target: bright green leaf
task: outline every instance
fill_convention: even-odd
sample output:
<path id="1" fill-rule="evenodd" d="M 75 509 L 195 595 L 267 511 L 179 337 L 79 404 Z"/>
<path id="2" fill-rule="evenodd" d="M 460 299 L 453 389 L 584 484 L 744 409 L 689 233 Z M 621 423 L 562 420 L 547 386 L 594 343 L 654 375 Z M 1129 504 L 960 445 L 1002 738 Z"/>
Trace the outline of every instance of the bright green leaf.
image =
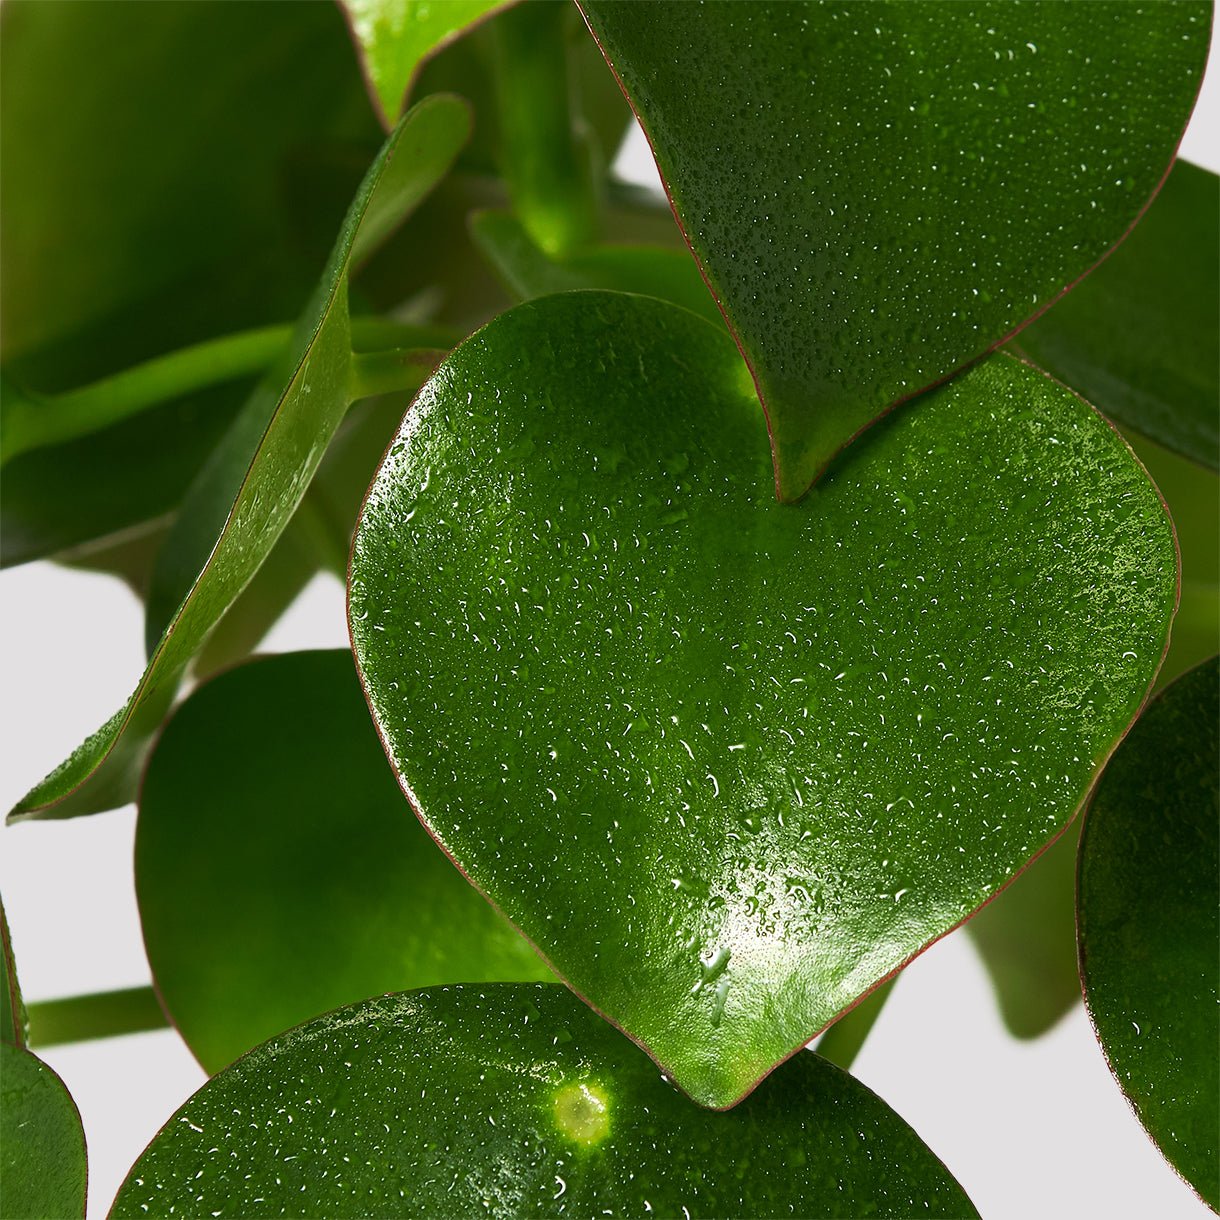
<path id="1" fill-rule="evenodd" d="M 456 987 L 373 999 L 325 1017 L 263 1045 L 204 1086 L 167 1124 L 132 1170 L 115 1203 L 114 1218 L 166 1213 L 311 1216 L 361 1214 L 384 1216 L 590 1216 L 597 1215 L 845 1217 L 975 1216 L 974 1208 L 943 1165 L 893 1110 L 850 1076 L 811 1054 L 801 1054 L 730 1115 L 693 1108 L 636 1048 L 557 986 Z"/>
<path id="2" fill-rule="evenodd" d="M 474 240 L 510 290 L 521 300 L 567 290 L 603 289 L 649 295 L 678 304 L 719 325 L 724 321 L 688 251 L 654 246 L 592 246 L 565 257 L 550 256 L 532 240 L 522 224 L 511 214 L 487 211 L 473 215 L 469 223 Z"/>
<path id="3" fill-rule="evenodd" d="M 161 588 L 183 594 L 129 703 L 18 804 L 11 816 L 68 816 L 109 808 L 129 800 L 148 742 L 172 700 L 178 680 L 212 628 L 250 580 L 289 521 L 350 402 L 361 394 L 355 378 L 359 365 L 352 352 L 347 286 L 350 267 L 444 175 L 469 131 L 468 111 L 459 99 L 441 95 L 428 98 L 411 110 L 387 141 L 353 203 L 314 300 L 299 325 L 292 360 L 262 382 L 191 490 L 198 511 L 181 516 L 167 540 Z M 163 604 L 176 604 L 172 596 L 162 592 Z"/>
<path id="4" fill-rule="evenodd" d="M 743 348 L 769 415 L 778 492 L 787 500 L 801 495 L 839 449 L 894 404 L 940 381 L 1011 334 L 1102 258 L 1135 220 L 1167 171 L 1195 98 L 1208 48 L 1210 6 L 1204 3 L 1015 5 L 1003 0 L 971 5 L 884 0 L 846 5 L 738 0 L 706 5 L 579 0 L 588 22 L 636 108 L 693 249 Z"/>
<path id="5" fill-rule="evenodd" d="M 1215 174 L 1180 160 L 1130 239 L 1080 285 L 1019 336 L 1018 345 L 1037 364 L 1067 383 L 1109 416 L 1215 471 L 1220 467 L 1220 219 L 1220 182 Z"/>
<path id="6" fill-rule="evenodd" d="M 1074 880 L 1078 834 L 1071 828 L 1031 864 L 1012 884 L 973 916 L 967 926 L 991 979 L 1002 1018 L 1010 1033 L 1019 1038 L 1036 1038 L 1049 1030 L 1081 999 L 1076 957 Z"/>
<path id="7" fill-rule="evenodd" d="M 407 805 L 381 750 L 348 651 L 285 654 L 233 669 L 197 690 L 171 719 L 150 759 L 141 795 L 136 841 L 136 885 L 145 943 L 159 995 L 186 1042 L 210 1074 L 273 1034 L 365 996 L 440 983 L 549 979 L 551 974 L 531 947 L 477 894 L 427 836 Z"/>
<path id="8" fill-rule="evenodd" d="M 407 100 L 411 85 L 424 60 L 463 32 L 468 27 L 504 5 L 509 0 L 338 0 L 346 15 L 361 61 L 366 80 L 380 119 L 389 130 L 398 120 Z"/>
<path id="9" fill-rule="evenodd" d="M 86 1155 L 84 1133 L 76 1106 L 56 1072 L 29 1052 L 3 1042 L 0 1046 L 0 1196 L 5 1217 L 60 1218 L 85 1215 Z"/>
<path id="10" fill-rule="evenodd" d="M 1087 1006 L 1110 1066 L 1148 1133 L 1171 1164 L 1214 1209 L 1220 1208 L 1220 1170 L 1217 1163 L 1217 1134 L 1220 1130 L 1220 1018 L 1220 796 L 1216 785 L 1220 767 L 1220 667 L 1214 659 L 1181 677 L 1149 706 L 1106 768 L 1086 819 L 1080 848 L 1078 894 L 1080 962 Z"/>
<path id="11" fill-rule="evenodd" d="M 420 394 L 374 483 L 355 540 L 348 598 L 353 642 L 382 739 L 424 821 L 461 866 L 591 1004 L 633 1034 L 696 1100 L 724 1107 L 867 991 L 979 906 L 1065 825 L 1141 704 L 1161 659 L 1176 592 L 1176 550 L 1158 495 L 1117 434 L 1073 393 L 1009 356 L 995 357 L 874 429 L 799 507 L 776 504 L 757 400 L 731 339 L 690 313 L 648 298 L 585 292 L 542 298 L 511 310 L 457 349 Z"/>

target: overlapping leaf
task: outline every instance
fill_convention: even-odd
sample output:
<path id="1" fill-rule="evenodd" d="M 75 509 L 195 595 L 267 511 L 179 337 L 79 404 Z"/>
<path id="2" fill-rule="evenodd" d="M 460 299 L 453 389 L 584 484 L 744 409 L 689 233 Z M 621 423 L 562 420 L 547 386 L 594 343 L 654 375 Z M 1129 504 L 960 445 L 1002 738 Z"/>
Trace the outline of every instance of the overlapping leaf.
<path id="1" fill-rule="evenodd" d="M 170 720 L 150 760 L 141 795 L 136 841 L 136 885 L 144 937 L 158 992 L 173 1021 L 206 1070 L 214 1072 L 271 1035 L 366 996 L 438 983 L 547 979 L 551 974 L 533 951 L 464 880 L 423 831 L 403 800 L 377 741 L 348 651 L 289 654 L 260 660 L 228 672 L 196 691 Z"/>
<path id="2" fill-rule="evenodd" d="M 114 1217 L 174 1212 L 258 1216 L 375 1214 L 381 1216 L 558 1216 L 603 1214 L 681 1216 L 974 1216 L 973 1206 L 942 1164 L 894 1112 L 850 1076 L 812 1055 L 799 1056 L 736 1112 L 725 1116 L 692 1108 L 637 1050 L 558 986 L 499 986 L 450 988 L 375 999 L 337 1012 L 265 1044 L 204 1086 L 169 1122 L 135 1166 L 116 1198 Z"/>
<path id="3" fill-rule="evenodd" d="M 179 677 L 206 636 L 258 568 L 291 517 L 355 393 L 347 288 L 348 273 L 444 173 L 468 133 L 468 111 L 458 99 L 441 95 L 424 100 L 403 119 L 372 166 L 351 209 L 314 300 L 300 324 L 291 362 L 261 384 L 194 487 L 201 511 L 179 521 L 166 585 L 181 588 L 183 595 L 129 703 L 18 804 L 11 816 L 36 815 L 52 808 L 58 817 L 104 809 L 128 800 L 150 736 L 167 710 Z"/>
<path id="4" fill-rule="evenodd" d="M 1019 336 L 1018 344 L 1035 362 L 1077 390 L 1109 416 L 1214 471 L 1220 468 L 1220 201 L 1220 180 L 1208 171 L 1179 160 L 1147 214 L 1121 248 L 1078 287 Z"/>
<path id="5" fill-rule="evenodd" d="M 338 144 L 355 149 L 364 168 L 380 138 L 336 9 L 323 3 L 246 4 L 203 2 L 178 5 L 8 5 L 1 16 L 0 129 L 6 169 L 0 189 L 0 293 L 5 371 L 28 389 L 56 394 L 202 339 L 294 318 L 309 294 L 351 194 L 292 189 L 292 166 Z M 117 426 L 88 441 L 21 456 L 5 469 L 0 495 L 0 541 L 5 565 L 88 545 L 169 514 L 245 396 L 241 385 L 178 400 L 134 426 Z M 65 81 L 88 105 L 64 105 Z M 301 237 L 305 229 L 323 233 L 320 252 Z"/>
<path id="6" fill-rule="evenodd" d="M 997 357 L 876 428 L 799 508 L 777 505 L 753 387 L 727 335 L 685 311 L 648 298 L 585 292 L 542 298 L 506 313 L 454 352 L 420 394 L 374 483 L 355 540 L 349 591 L 353 643 L 384 743 L 423 820 L 462 867 L 592 1005 L 631 1032 L 698 1101 L 724 1107 L 885 976 L 973 911 L 1068 821 L 1140 704 L 1160 662 L 1177 589 L 1173 536 L 1156 492 L 1115 432 L 1073 394 L 1011 357 Z"/>
<path id="7" fill-rule="evenodd" d="M 425 59 L 470 26 L 506 4 L 509 0 L 408 0 L 340 0 L 355 40 L 369 89 L 382 121 L 389 129 L 397 122 L 406 103 L 411 84 Z"/>
<path id="8" fill-rule="evenodd" d="M 579 0 L 587 21 L 642 120 L 681 223 L 750 365 L 769 416 L 778 492 L 787 500 L 801 495 L 841 447 L 892 405 L 938 382 L 1012 333 L 1089 269 L 1125 234 L 1165 175 L 1194 101 L 1207 52 L 1210 8 L 1202 3 L 1047 5 L 902 3 L 770 3 L 742 0 L 705 5 Z"/>
<path id="9" fill-rule="evenodd" d="M 1108 1062 L 1146 1130 L 1172 1165 L 1214 1209 L 1220 1209 L 1220 1169 L 1217 1162 L 1217 1133 L 1220 1129 L 1220 1068 L 1216 1053 L 1220 1038 L 1220 735 L 1220 667 L 1214 659 L 1183 676 L 1151 704 L 1107 766 L 1087 816 L 1080 849 L 1078 892 L 1080 959 L 1086 1002 Z"/>

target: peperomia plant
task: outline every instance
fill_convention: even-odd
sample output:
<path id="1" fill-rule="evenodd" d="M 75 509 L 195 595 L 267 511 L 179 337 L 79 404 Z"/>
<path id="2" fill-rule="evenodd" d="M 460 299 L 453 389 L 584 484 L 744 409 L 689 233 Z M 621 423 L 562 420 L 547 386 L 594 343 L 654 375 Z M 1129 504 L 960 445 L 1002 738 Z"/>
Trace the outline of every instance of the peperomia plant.
<path id="1" fill-rule="evenodd" d="M 171 1022 L 211 1077 L 135 1163 L 112 1215 L 975 1215 L 967 1196 L 910 1126 L 847 1072 L 897 971 L 968 919 L 1016 1035 L 1045 1032 L 1080 992 L 1120 1085 L 1166 1159 L 1210 1207 L 1219 1208 L 1217 801 L 1218 190 L 1215 175 L 1174 159 L 1206 61 L 1211 15 L 1205 3 L 684 2 L 343 0 L 330 4 L 44 5 L 12 0 L 3 8 L 3 376 L 0 517 L 5 564 L 51 558 L 119 575 L 144 599 L 148 664 L 125 705 L 13 808 L 13 822 L 90 815 L 139 799 L 134 880 L 154 989 L 24 1007 L 4 926 L 2 1207 L 6 1216 L 82 1213 L 85 1147 L 69 1095 L 29 1047 Z M 351 650 L 249 656 L 317 570 L 346 574 Z M 608 168 L 634 111 L 653 149 L 670 205 L 620 183 Z M 62 81 L 77 81 L 89 103 L 63 106 Z"/>

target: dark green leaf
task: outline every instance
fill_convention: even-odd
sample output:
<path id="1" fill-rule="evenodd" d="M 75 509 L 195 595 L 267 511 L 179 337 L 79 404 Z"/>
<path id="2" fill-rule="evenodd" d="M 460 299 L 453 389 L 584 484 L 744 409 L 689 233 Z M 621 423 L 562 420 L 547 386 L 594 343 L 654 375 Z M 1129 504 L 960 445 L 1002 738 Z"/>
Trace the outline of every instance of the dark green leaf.
<path id="1" fill-rule="evenodd" d="M 1019 337 L 1020 349 L 1115 420 L 1216 471 L 1220 466 L 1220 217 L 1220 182 L 1215 174 L 1180 160 L 1134 233 L 1113 256 Z"/>
<path id="2" fill-rule="evenodd" d="M 292 361 L 260 385 L 192 488 L 189 510 L 180 516 L 166 543 L 164 568 L 152 578 L 162 592 L 150 591 L 150 606 L 176 606 L 134 694 L 120 711 L 17 805 L 11 816 L 33 816 L 53 808 L 55 817 L 103 810 L 128 801 L 149 740 L 170 704 L 179 678 L 209 632 L 257 570 L 290 519 L 350 402 L 358 396 L 346 291 L 349 271 L 445 172 L 469 131 L 468 111 L 458 98 L 430 97 L 411 110 L 386 143 L 355 199 L 313 302 L 299 326 Z"/>
<path id="3" fill-rule="evenodd" d="M 736 1 L 705 5 L 579 0 L 589 23 L 640 117 L 689 240 L 750 364 L 769 415 L 778 491 L 787 500 L 802 494 L 838 449 L 895 403 L 935 384 L 1012 333 L 1098 261 L 1125 234 L 1165 175 L 1195 98 L 1209 45 L 1210 5 L 1198 3 L 1039 5 L 876 2 L 848 4 Z"/>
<path id="4" fill-rule="evenodd" d="M 5 1217 L 53 1218 L 84 1217 L 86 1195 L 86 1154 L 84 1134 L 77 1108 L 57 1074 L 29 1052 L 3 1042 L 0 1046 L 0 1196 Z"/>
<path id="5" fill-rule="evenodd" d="M 557 986 L 455 987 L 368 1000 L 268 1042 L 207 1084 L 172 1118 L 135 1166 L 116 1198 L 114 1217 L 166 1214 L 449 1216 L 639 1216 L 963 1217 L 977 1214 L 946 1168 L 893 1111 L 850 1076 L 810 1054 L 799 1055 L 731 1115 L 692 1108 L 636 1048 Z"/>
<path id="6" fill-rule="evenodd" d="M 1126 437 L 1160 490 L 1175 525 L 1181 557 L 1181 595 L 1169 650 L 1158 680 L 1163 685 L 1220 651 L 1220 480 L 1213 472 L 1130 431 Z"/>
<path id="7" fill-rule="evenodd" d="M 1220 764 L 1220 667 L 1214 659 L 1181 677 L 1149 706 L 1106 768 L 1086 819 L 1080 848 L 1078 898 L 1080 962 L 1087 1006 L 1110 1066 L 1148 1133 L 1172 1165 L 1214 1209 L 1220 1208 L 1220 1171 L 1217 1160 L 1217 1133 L 1220 1129 L 1220 1018 L 1220 797 L 1216 788 Z"/>
<path id="8" fill-rule="evenodd" d="M 445 0 L 444 4 L 430 0 L 338 0 L 346 14 L 359 54 L 370 93 L 382 121 L 388 129 L 397 122 L 406 103 L 412 81 L 425 59 L 459 35 L 468 27 L 504 5 L 509 0 Z"/>
<path id="9" fill-rule="evenodd" d="M 169 722 L 150 760 L 141 796 L 136 842 L 136 884 L 144 938 L 158 993 L 193 1053 L 211 1074 L 268 1037 L 316 1015 L 370 995 L 439 983 L 546 979 L 552 976 L 535 952 L 468 884 L 419 826 L 384 760 L 348 651 L 283 654 L 231 670 L 196 691 Z"/>
<path id="10" fill-rule="evenodd" d="M 1078 834 L 1071 828 L 1044 852 L 1012 884 L 973 916 L 967 925 L 992 981 L 1001 1015 L 1010 1033 L 1019 1038 L 1035 1038 L 1048 1031 L 1081 999 L 1076 957 L 1074 877 Z"/>
<path id="11" fill-rule="evenodd" d="M 481 212 L 471 217 L 471 235 L 516 298 L 521 300 L 566 290 L 603 289 L 654 296 L 682 306 L 718 325 L 724 321 L 688 251 L 654 246 L 594 246 L 563 258 L 550 256 L 534 242 L 516 217 L 500 212 Z"/>
<path id="12" fill-rule="evenodd" d="M 378 135 L 338 12 L 331 4 L 68 3 L 6 5 L 0 18 L 0 131 L 5 171 L 0 188 L 0 306 L 6 372 L 33 389 L 55 394 L 204 338 L 296 317 L 316 280 L 317 270 L 351 196 L 293 190 L 291 166 L 338 143 L 360 149 L 357 179 L 375 151 Z M 242 386 L 176 404 L 145 423 L 108 431 L 100 444 L 78 443 L 6 466 L 0 500 L 4 564 L 21 562 L 119 534 L 170 513 L 246 394 Z M 300 239 L 302 217 L 325 235 L 320 254 Z M 88 105 L 63 105 L 65 81 Z"/>
<path id="13" fill-rule="evenodd" d="M 580 291 L 516 307 L 458 348 L 419 396 L 374 483 L 354 543 L 349 598 L 353 642 L 383 740 L 425 822 L 460 865 L 592 1005 L 632 1033 L 698 1101 L 725 1106 L 888 974 L 972 912 L 1066 824 L 1140 705 L 1161 659 L 1176 592 L 1175 546 L 1159 497 L 1115 431 L 1072 393 L 1010 356 L 996 357 L 877 427 L 799 507 L 778 505 L 752 384 L 728 335 L 685 311 L 648 298 Z"/>
<path id="14" fill-rule="evenodd" d="M 26 1044 L 26 1017 L 13 957 L 10 932 L 2 903 L 0 903 L 0 1043 L 24 1048 Z"/>

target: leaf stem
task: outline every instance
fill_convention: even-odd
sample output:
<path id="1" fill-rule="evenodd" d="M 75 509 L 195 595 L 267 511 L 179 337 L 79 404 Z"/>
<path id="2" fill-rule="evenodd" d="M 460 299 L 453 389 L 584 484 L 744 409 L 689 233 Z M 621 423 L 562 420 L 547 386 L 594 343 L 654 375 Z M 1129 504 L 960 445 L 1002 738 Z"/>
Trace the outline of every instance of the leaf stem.
<path id="1" fill-rule="evenodd" d="M 815 1048 L 817 1054 L 845 1070 L 849 1070 L 881 1012 L 893 988 L 895 979 L 891 978 L 873 991 L 852 1009 L 841 1017 L 825 1032 Z"/>
<path id="2" fill-rule="evenodd" d="M 596 236 L 599 213 L 592 152 L 588 141 L 581 138 L 572 115 L 573 95 L 567 41 L 568 5 L 521 4 L 502 13 L 495 23 L 494 59 L 497 105 L 501 122 L 501 165 L 514 208 L 535 241 L 551 255 L 563 254 L 590 242 Z"/>
<path id="3" fill-rule="evenodd" d="M 165 1028 L 169 1025 L 152 987 L 146 986 L 27 1004 L 29 1043 L 31 1049 Z"/>
<path id="4" fill-rule="evenodd" d="M 55 395 L 40 395 L 6 384 L 0 407 L 0 465 L 29 450 L 60 444 L 87 436 L 186 394 L 236 379 L 261 374 L 291 344 L 294 327 L 284 324 L 245 331 L 202 342 L 156 358 L 83 387 Z M 412 325 L 376 318 L 352 320 L 352 341 L 355 348 L 370 346 L 452 347 L 460 337 L 444 328 Z"/>

